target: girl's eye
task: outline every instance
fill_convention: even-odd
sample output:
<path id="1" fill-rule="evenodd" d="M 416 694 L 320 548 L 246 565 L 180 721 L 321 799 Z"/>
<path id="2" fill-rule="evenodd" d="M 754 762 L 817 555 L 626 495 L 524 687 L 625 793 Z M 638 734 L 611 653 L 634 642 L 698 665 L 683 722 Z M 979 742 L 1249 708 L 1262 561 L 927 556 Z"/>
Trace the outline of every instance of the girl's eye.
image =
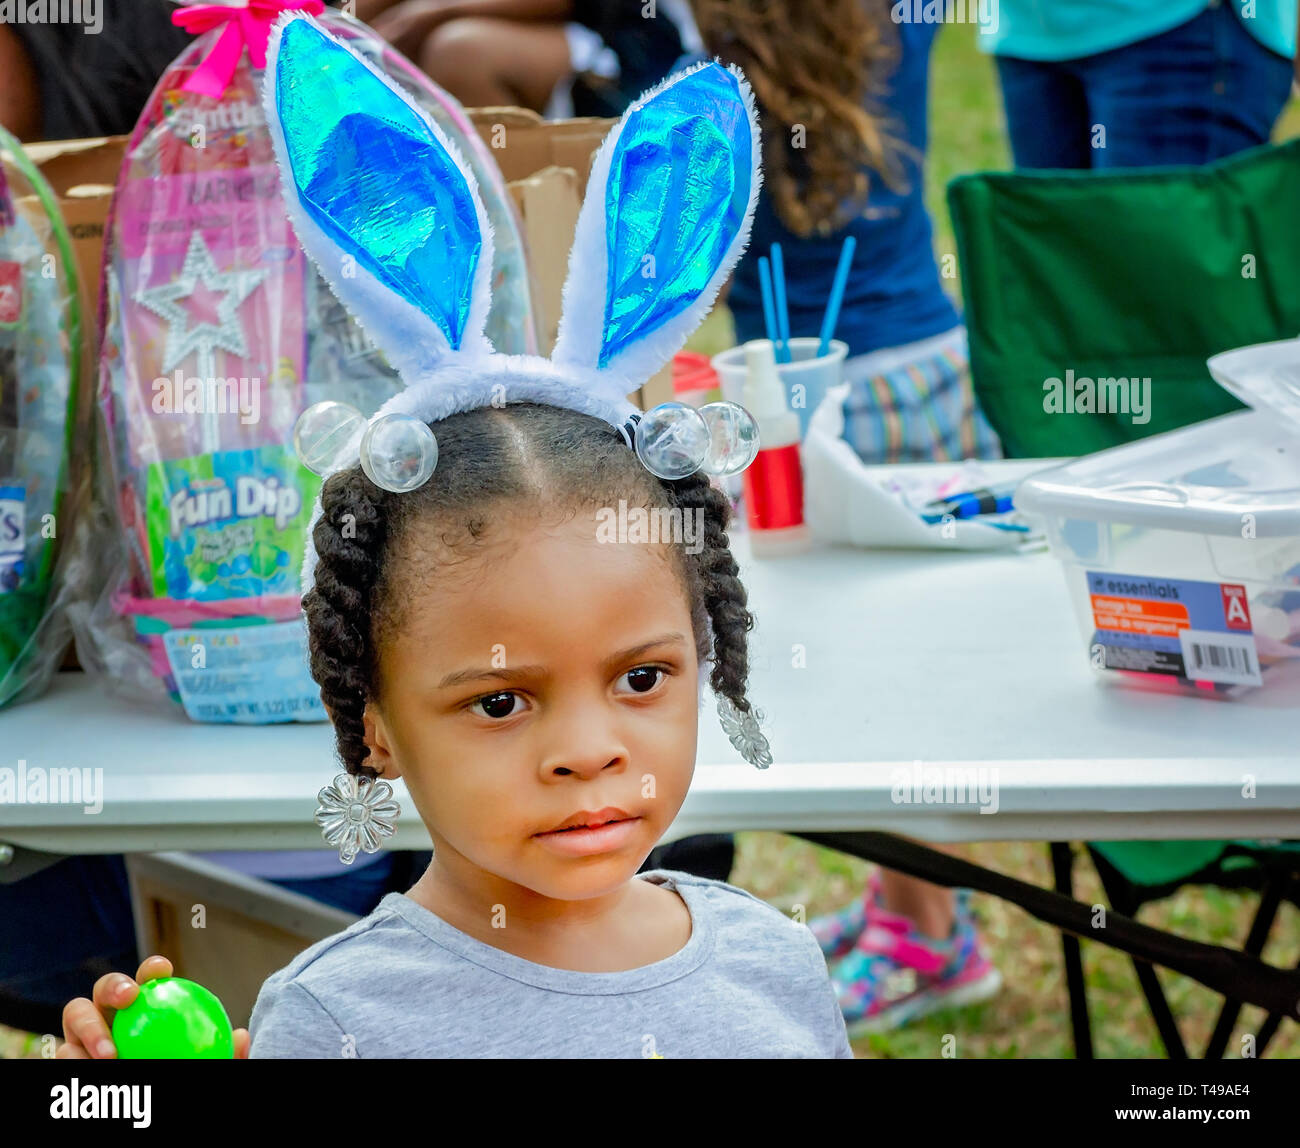
<path id="1" fill-rule="evenodd" d="M 516 711 L 515 703 L 520 700 L 517 694 L 510 692 L 501 692 L 490 695 L 486 695 L 478 699 L 469 707 L 471 711 L 493 719 L 502 719 L 513 715 Z"/>
<path id="2" fill-rule="evenodd" d="M 654 689 L 666 672 L 662 668 L 648 666 L 635 668 L 623 675 L 634 693 L 647 693 Z"/>

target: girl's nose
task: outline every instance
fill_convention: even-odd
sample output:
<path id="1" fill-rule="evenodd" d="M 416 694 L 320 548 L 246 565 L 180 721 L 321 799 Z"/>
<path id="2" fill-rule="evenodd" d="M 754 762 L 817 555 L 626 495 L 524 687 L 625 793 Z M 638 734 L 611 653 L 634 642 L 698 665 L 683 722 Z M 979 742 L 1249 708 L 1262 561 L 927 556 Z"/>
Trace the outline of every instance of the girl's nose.
<path id="1" fill-rule="evenodd" d="M 630 760 L 628 748 L 612 716 L 601 706 L 584 705 L 571 707 L 566 711 L 555 711 L 550 715 L 553 725 L 541 763 L 542 772 L 549 778 L 576 775 L 592 776 L 604 770 L 626 768 Z"/>

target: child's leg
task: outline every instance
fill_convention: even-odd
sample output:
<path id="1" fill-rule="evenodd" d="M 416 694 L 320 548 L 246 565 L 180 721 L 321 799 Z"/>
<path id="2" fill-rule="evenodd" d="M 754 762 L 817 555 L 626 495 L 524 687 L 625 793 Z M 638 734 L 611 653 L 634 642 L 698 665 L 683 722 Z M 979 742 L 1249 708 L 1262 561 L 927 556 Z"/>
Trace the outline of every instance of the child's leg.
<path id="1" fill-rule="evenodd" d="M 519 106 L 543 112 L 557 84 L 571 72 L 570 51 L 563 24 L 473 17 L 453 20 L 438 27 L 424 39 L 415 61 L 435 81 L 468 107 Z"/>
<path id="2" fill-rule="evenodd" d="M 936 940 L 947 940 L 951 933 L 955 918 L 955 891 L 898 872 L 881 868 L 881 888 L 885 909 L 911 919 L 919 931 Z"/>

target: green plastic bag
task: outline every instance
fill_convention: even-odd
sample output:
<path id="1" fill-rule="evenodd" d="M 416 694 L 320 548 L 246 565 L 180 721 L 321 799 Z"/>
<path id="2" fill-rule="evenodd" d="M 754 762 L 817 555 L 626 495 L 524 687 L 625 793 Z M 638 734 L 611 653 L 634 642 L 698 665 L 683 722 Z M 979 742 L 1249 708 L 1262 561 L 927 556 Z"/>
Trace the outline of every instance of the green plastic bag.
<path id="1" fill-rule="evenodd" d="M 53 192 L 14 138 L 0 128 L 0 705 L 38 694 L 48 683 L 66 645 L 67 630 L 51 611 L 57 557 L 70 525 L 62 520 L 82 358 L 82 338 L 77 275 L 69 237 Z"/>

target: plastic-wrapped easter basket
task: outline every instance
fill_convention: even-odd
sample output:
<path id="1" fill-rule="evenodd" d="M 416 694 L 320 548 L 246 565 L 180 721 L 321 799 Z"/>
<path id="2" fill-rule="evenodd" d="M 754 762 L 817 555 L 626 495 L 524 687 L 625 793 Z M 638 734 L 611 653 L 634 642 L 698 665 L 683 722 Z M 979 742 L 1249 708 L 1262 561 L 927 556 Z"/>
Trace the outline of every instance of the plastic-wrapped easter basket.
<path id="1" fill-rule="evenodd" d="M 68 632 L 55 602 L 61 542 L 69 534 L 66 513 L 71 439 L 75 419 L 82 341 L 77 275 L 68 233 L 53 193 L 14 138 L 0 128 L 0 706 L 36 695 L 46 686 L 66 647 Z"/>
<path id="2" fill-rule="evenodd" d="M 260 96 L 264 51 L 232 20 L 219 18 L 161 77 L 130 139 L 106 227 L 99 399 L 125 551 L 124 570 L 96 615 L 93 663 L 116 681 L 158 692 L 158 681 L 195 721 L 255 723 L 325 718 L 308 671 L 298 583 L 308 522 L 319 481 L 293 455 L 292 430 L 302 409 L 329 399 L 372 410 L 399 388 L 397 377 L 305 258 L 288 221 Z M 488 332 L 503 353 L 535 352 L 536 337 L 522 237 L 502 174 L 459 105 L 361 23 L 328 9 L 319 18 L 334 34 L 351 42 L 416 99 L 470 160 L 495 233 L 494 300 Z"/>

